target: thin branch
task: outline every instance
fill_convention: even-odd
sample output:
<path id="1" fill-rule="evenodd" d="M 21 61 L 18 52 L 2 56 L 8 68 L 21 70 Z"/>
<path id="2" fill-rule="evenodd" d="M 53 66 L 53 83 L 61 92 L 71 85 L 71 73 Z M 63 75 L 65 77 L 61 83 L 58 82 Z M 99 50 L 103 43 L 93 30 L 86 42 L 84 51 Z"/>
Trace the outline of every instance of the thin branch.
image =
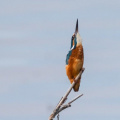
<path id="1" fill-rule="evenodd" d="M 78 99 L 79 98 L 83 96 L 83 94 L 80 95 L 76 97 L 68 103 L 64 105 L 63 104 L 57 112 L 58 113 L 59 113 L 63 110 L 69 107 L 71 107 L 71 103 Z"/>
<path id="2" fill-rule="evenodd" d="M 77 75 L 77 77 L 75 78 L 75 82 L 73 81 L 73 82 L 68 90 L 65 95 L 61 99 L 59 103 L 58 104 L 52 114 L 50 115 L 49 120 L 53 120 L 53 119 L 57 114 L 63 110 L 71 106 L 71 105 L 70 105 L 71 103 L 74 102 L 75 100 L 82 96 L 80 95 L 71 101 L 70 104 L 67 104 L 67 105 L 62 106 L 65 102 L 67 100 L 67 98 L 75 84 L 81 76 L 84 70 L 84 68 L 80 71 L 80 73 Z M 62 107 L 61 107 L 62 106 Z"/>
<path id="3" fill-rule="evenodd" d="M 59 120 L 59 113 L 57 116 L 57 120 Z"/>
<path id="4" fill-rule="evenodd" d="M 76 97 L 71 101 L 67 104 L 70 104 L 82 96 L 84 95 L 82 94 Z"/>

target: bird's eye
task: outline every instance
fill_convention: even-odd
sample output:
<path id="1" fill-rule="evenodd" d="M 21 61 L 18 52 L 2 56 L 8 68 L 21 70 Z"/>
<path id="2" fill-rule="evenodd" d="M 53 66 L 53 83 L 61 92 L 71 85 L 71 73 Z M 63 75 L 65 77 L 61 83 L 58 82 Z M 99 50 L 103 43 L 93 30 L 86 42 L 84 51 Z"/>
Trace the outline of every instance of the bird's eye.
<path id="1" fill-rule="evenodd" d="M 72 41 L 75 37 L 75 36 L 74 34 L 72 37 Z"/>
<path id="2" fill-rule="evenodd" d="M 72 37 L 72 41 L 74 39 L 73 35 Z"/>

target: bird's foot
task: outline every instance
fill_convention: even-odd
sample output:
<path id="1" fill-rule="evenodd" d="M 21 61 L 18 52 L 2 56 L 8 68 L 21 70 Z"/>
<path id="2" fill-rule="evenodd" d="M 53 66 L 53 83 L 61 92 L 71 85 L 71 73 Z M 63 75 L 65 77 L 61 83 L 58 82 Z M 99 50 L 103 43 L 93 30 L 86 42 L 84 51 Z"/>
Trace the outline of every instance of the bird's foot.
<path id="1" fill-rule="evenodd" d="M 73 77 L 73 81 L 76 83 L 75 77 L 74 79 Z"/>

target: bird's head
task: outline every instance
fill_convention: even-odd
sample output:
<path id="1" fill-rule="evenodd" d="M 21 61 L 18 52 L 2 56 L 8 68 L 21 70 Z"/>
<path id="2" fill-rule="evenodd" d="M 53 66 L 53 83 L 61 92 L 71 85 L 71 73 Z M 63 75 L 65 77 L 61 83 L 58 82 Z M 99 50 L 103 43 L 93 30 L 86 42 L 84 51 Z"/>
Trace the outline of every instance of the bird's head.
<path id="1" fill-rule="evenodd" d="M 70 50 L 67 55 L 66 58 L 66 66 L 68 63 L 68 61 L 71 55 L 73 49 L 74 49 L 81 44 L 82 44 L 82 38 L 81 38 L 79 33 L 78 30 L 78 18 L 76 24 L 75 33 L 73 35 L 71 39 L 71 45 Z"/>
<path id="2" fill-rule="evenodd" d="M 76 47 L 77 46 L 81 44 L 82 44 L 82 38 L 81 38 L 79 33 L 78 30 L 78 18 L 76 24 L 75 32 L 72 36 L 71 41 L 71 48 L 69 49 L 75 49 Z"/>

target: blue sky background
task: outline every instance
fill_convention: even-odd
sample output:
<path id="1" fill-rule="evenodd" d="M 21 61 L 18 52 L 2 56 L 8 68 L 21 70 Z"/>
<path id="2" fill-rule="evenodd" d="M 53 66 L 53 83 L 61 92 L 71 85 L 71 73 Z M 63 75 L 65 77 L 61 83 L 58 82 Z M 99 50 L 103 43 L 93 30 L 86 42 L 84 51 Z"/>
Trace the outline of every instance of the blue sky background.
<path id="1" fill-rule="evenodd" d="M 70 47 L 70 43 L 71 37 L 75 29 L 75 24 L 78 17 L 79 21 L 79 31 L 83 40 L 84 52 L 85 59 L 84 63 L 85 71 L 83 75 L 80 90 L 78 93 L 72 92 L 68 100 L 72 99 L 79 94 L 83 92 L 84 96 L 72 104 L 72 108 L 66 110 L 60 114 L 60 119 L 63 120 L 69 119 L 70 120 L 120 120 L 120 49 L 120 0 L 73 0 L 60 1 L 56 0 L 7 0 L 0 0 L 0 120 L 46 120 L 62 96 L 66 91 L 70 85 L 65 72 L 65 61 L 66 55 Z"/>

